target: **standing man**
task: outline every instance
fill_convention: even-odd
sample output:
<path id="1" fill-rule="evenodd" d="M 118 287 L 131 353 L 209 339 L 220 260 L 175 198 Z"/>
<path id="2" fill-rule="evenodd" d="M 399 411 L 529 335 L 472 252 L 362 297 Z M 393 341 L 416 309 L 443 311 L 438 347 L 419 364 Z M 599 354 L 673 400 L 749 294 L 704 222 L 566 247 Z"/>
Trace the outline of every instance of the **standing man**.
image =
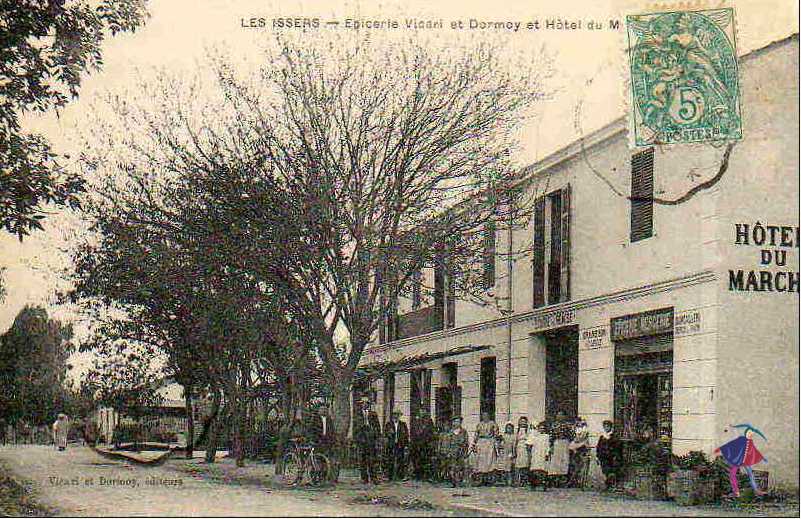
<path id="1" fill-rule="evenodd" d="M 407 424 L 400 420 L 401 413 L 397 411 L 392 412 L 390 421 L 386 424 L 384 432 L 385 444 L 385 453 L 384 457 L 385 473 L 389 480 L 404 479 L 406 470 L 406 451 L 409 444 L 409 432 Z"/>
<path id="2" fill-rule="evenodd" d="M 354 438 L 359 452 L 360 472 L 361 478 L 364 483 L 371 483 L 377 484 L 376 462 L 377 454 L 377 443 L 381 433 L 381 429 L 379 419 L 375 412 L 371 411 L 369 399 L 365 398 L 361 400 L 361 405 L 359 410 L 354 418 L 353 431 Z"/>
<path id="3" fill-rule="evenodd" d="M 422 407 L 418 412 L 416 419 L 412 421 L 411 442 L 411 457 L 414 468 L 414 477 L 419 480 L 430 480 L 432 477 L 432 462 L 435 456 L 436 444 L 433 422 L 429 414 Z"/>

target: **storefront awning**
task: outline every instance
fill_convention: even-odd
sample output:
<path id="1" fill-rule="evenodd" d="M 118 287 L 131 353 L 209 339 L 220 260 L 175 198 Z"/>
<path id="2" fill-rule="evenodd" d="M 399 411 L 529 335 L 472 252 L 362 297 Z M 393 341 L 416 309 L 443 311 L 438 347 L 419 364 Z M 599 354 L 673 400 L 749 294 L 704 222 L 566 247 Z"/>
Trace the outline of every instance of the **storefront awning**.
<path id="1" fill-rule="evenodd" d="M 367 377 L 378 376 L 393 371 L 402 371 L 411 369 L 423 363 L 442 358 L 491 348 L 491 345 L 475 345 L 469 344 L 440 351 L 430 352 L 412 351 L 407 354 L 392 360 L 373 362 L 367 365 L 361 366 L 356 373 L 357 377 Z"/>

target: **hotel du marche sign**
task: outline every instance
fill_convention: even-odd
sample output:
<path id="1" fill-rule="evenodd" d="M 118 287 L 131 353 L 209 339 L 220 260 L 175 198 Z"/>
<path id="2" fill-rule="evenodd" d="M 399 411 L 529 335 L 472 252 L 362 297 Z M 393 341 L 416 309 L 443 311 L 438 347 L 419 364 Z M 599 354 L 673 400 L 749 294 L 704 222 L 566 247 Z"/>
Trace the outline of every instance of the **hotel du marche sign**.
<path id="1" fill-rule="evenodd" d="M 618 341 L 632 339 L 647 336 L 673 332 L 674 320 L 674 312 L 672 307 L 669 307 L 615 318 L 611 319 L 611 340 Z"/>

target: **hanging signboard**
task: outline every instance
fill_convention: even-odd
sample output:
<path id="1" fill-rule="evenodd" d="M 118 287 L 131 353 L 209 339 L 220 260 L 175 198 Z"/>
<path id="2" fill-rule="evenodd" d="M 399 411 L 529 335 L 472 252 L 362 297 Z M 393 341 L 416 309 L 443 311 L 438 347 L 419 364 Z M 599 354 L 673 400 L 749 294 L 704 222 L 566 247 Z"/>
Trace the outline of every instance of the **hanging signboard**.
<path id="1" fill-rule="evenodd" d="M 659 309 L 615 318 L 611 319 L 611 340 L 618 341 L 636 338 L 650 335 L 654 335 L 673 332 L 674 320 L 674 311 L 672 306 L 667 308 Z"/>

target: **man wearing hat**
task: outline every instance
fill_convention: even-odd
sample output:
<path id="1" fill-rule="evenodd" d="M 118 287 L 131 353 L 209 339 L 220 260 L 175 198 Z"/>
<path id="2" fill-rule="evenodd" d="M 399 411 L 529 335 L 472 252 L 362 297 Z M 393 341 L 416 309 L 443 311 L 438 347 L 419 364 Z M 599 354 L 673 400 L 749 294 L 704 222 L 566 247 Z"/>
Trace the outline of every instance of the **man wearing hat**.
<path id="1" fill-rule="evenodd" d="M 353 430 L 353 436 L 359 452 L 360 473 L 362 481 L 366 483 L 370 482 L 377 483 L 376 460 L 377 462 L 377 442 L 381 435 L 381 428 L 379 419 L 375 412 L 371 411 L 369 399 L 363 398 L 360 403 L 359 408 L 354 417 Z"/>
<path id="2" fill-rule="evenodd" d="M 401 413 L 395 410 L 391 415 L 391 419 L 386 423 L 384 431 L 385 444 L 384 463 L 386 476 L 390 480 L 403 479 L 406 474 L 406 453 L 409 443 L 409 431 L 406 423 L 400 420 Z"/>

